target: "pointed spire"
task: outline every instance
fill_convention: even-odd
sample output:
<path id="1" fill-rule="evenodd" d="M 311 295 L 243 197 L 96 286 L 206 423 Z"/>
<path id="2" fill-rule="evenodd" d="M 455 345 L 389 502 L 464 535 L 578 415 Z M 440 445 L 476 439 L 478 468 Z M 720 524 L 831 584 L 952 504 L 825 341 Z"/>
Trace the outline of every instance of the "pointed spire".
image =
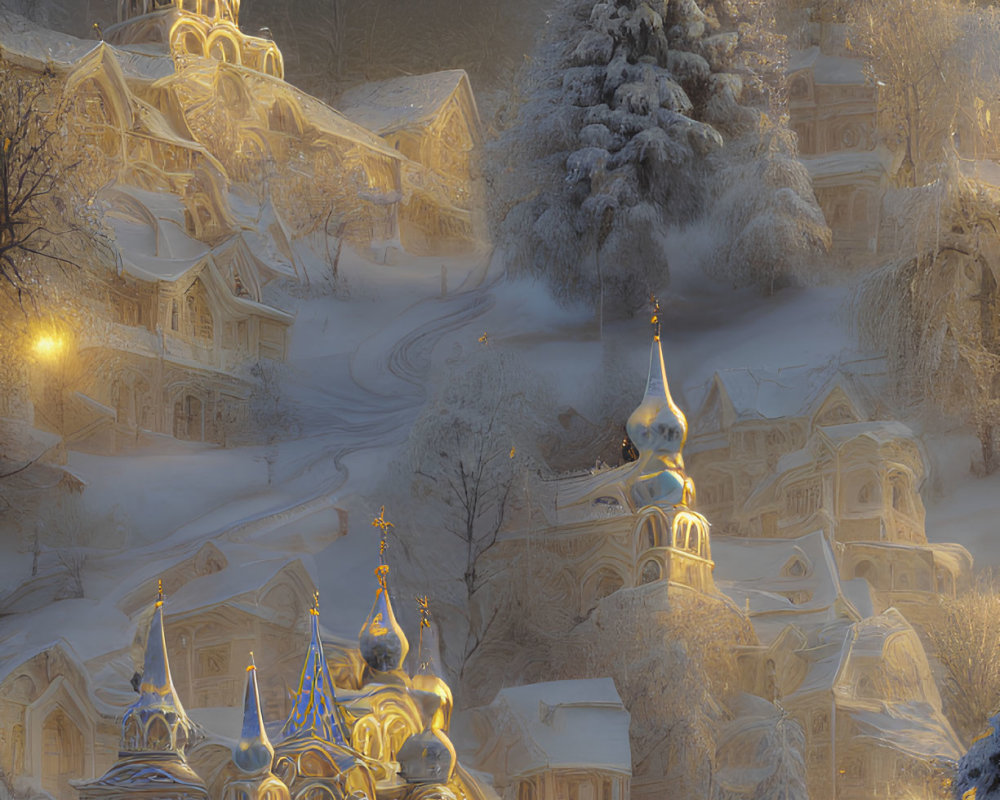
<path id="1" fill-rule="evenodd" d="M 139 688 L 139 698 L 126 710 L 123 720 L 121 748 L 123 752 L 182 752 L 187 742 L 191 726 L 172 682 L 164 634 L 162 581 L 158 581 L 158 595 L 145 648 L 143 672 Z"/>
<path id="2" fill-rule="evenodd" d="M 274 752 L 266 733 L 262 717 L 256 671 L 252 650 L 247 673 L 242 730 L 240 739 L 233 751 L 233 761 L 240 770 L 246 773 L 255 774 L 269 770 Z"/>
<path id="3" fill-rule="evenodd" d="M 346 745 L 350 740 L 335 693 L 323 650 L 319 630 L 319 591 L 314 594 L 314 605 L 310 610 L 311 636 L 298 688 L 289 717 L 282 729 L 282 737 L 287 738 L 303 735 L 310 735 L 335 744 Z"/>
<path id="4" fill-rule="evenodd" d="M 630 438 L 638 450 L 641 458 L 647 454 L 673 456 L 679 456 L 687 438 L 687 422 L 683 413 L 673 400 L 669 388 L 660 338 L 661 316 L 658 301 L 653 297 L 654 310 L 651 320 L 653 332 L 646 389 L 642 401 L 629 418 L 626 427 Z"/>
<path id="5" fill-rule="evenodd" d="M 374 671 L 387 672 L 399 669 L 405 660 L 409 646 L 403 630 L 396 620 L 392 608 L 387 585 L 389 567 L 385 562 L 385 552 L 387 548 L 386 534 L 392 523 L 385 519 L 383 505 L 377 517 L 373 520 L 372 525 L 381 529 L 379 549 L 379 564 L 375 571 L 375 576 L 378 582 L 374 604 L 359 634 L 359 642 L 362 655 L 369 667 Z"/>
<path id="6" fill-rule="evenodd" d="M 140 686 L 140 693 L 152 692 L 171 700 L 183 715 L 180 701 L 173 686 L 167 655 L 163 622 L 163 613 L 164 597 L 162 587 L 162 580 L 158 580 L 158 597 L 154 607 L 154 613 L 145 650 L 142 680 Z"/>

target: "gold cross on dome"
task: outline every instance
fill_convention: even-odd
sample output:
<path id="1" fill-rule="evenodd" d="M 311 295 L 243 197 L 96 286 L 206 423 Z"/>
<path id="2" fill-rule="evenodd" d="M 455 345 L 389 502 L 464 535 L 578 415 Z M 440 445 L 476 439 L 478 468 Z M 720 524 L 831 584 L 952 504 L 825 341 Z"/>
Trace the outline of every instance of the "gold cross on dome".
<path id="1" fill-rule="evenodd" d="M 420 617 L 420 628 L 430 627 L 429 610 L 428 597 L 426 596 L 418 596 L 416 600 Z"/>
<path id="2" fill-rule="evenodd" d="M 387 548 L 387 543 L 386 539 L 389 528 L 393 527 L 393 524 L 384 517 L 385 512 L 384 505 L 380 507 L 378 516 L 373 519 L 372 525 L 381 530 L 379 550 L 380 561 L 384 562 L 384 555 Z"/>

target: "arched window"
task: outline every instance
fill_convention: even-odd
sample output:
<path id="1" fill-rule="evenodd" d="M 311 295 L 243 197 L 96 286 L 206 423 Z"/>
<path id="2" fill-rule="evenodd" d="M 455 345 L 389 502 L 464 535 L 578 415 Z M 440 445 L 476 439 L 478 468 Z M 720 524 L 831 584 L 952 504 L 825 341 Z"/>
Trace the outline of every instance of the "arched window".
<path id="1" fill-rule="evenodd" d="M 210 41 L 209 48 L 209 56 L 218 60 L 239 65 L 242 61 L 240 51 L 238 45 L 226 34 L 220 34 Z"/>
<path id="2" fill-rule="evenodd" d="M 662 575 L 662 570 L 659 563 L 655 560 L 651 559 L 644 563 L 640 575 L 640 584 L 647 584 L 661 579 Z"/>
<path id="3" fill-rule="evenodd" d="M 874 584 L 875 572 L 872 562 L 867 560 L 863 560 L 856 565 L 854 571 L 854 577 L 866 579 L 870 583 Z"/>
<path id="4" fill-rule="evenodd" d="M 651 513 L 643 521 L 641 525 L 640 544 L 640 549 L 654 548 L 663 546 L 663 524 L 660 515 L 656 513 Z"/>
<path id="5" fill-rule="evenodd" d="M 186 332 L 193 339 L 210 342 L 213 338 L 213 320 L 207 293 L 201 280 L 197 278 L 191 286 L 185 296 L 186 312 Z"/>

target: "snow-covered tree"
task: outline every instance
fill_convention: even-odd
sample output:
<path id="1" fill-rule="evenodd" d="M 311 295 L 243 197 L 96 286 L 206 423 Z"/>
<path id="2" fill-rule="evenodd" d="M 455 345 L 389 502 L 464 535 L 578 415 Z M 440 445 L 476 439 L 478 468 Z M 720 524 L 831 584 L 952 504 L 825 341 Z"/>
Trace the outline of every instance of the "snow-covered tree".
<path id="1" fill-rule="evenodd" d="M 962 5 L 956 0 L 862 0 L 853 4 L 848 14 L 852 42 L 879 87 L 879 124 L 883 140 L 902 149 L 901 185 L 919 185 L 934 177 L 934 170 L 942 155 L 942 146 L 954 130 L 955 118 L 961 98 L 961 74 L 968 69 L 967 55 L 955 49 L 960 36 L 959 19 Z"/>
<path id="2" fill-rule="evenodd" d="M 720 734 L 716 777 L 713 786 L 713 800 L 808 800 L 804 755 L 806 742 L 803 727 L 783 709 L 759 697 L 745 695 L 738 700 L 736 717 L 725 725 Z"/>
<path id="3" fill-rule="evenodd" d="M 903 196 L 898 216 L 907 221 L 900 238 L 908 251 L 866 279 L 858 293 L 861 337 L 871 346 L 885 349 L 903 401 L 925 403 L 932 409 L 971 423 L 980 439 L 984 472 L 991 473 L 999 467 L 997 432 L 1000 421 L 1000 315 L 1000 232 L 996 229 L 995 210 L 1000 195 L 991 184 L 962 176 L 954 163 L 944 179 Z"/>
<path id="4" fill-rule="evenodd" d="M 407 567 L 398 571 L 397 583 L 408 592 L 428 596 L 436 617 L 441 623 L 443 658 L 448 669 L 460 676 L 468 660 L 479 647 L 495 618 L 495 610 L 473 601 L 485 582 L 480 558 L 494 546 L 512 502 L 537 467 L 537 443 L 544 428 L 540 420 L 550 406 L 543 381 L 510 354 L 486 343 L 453 359 L 436 392 L 411 430 L 403 457 L 392 465 L 376 499 L 393 510 L 396 521 L 392 534 L 398 546 L 389 550 L 405 559 Z"/>
<path id="5" fill-rule="evenodd" d="M 775 123 L 763 112 L 781 107 L 775 76 L 781 65 L 780 39 L 765 37 L 757 4 L 712 0 L 703 11 L 694 0 L 667 3 L 662 0 L 563 0 L 550 17 L 549 30 L 527 70 L 518 121 L 493 144 L 491 178 L 497 198 L 493 214 L 509 270 L 545 276 L 561 298 L 585 298 L 599 308 L 632 311 L 669 279 L 664 244 L 669 228 L 702 217 L 715 205 L 718 195 L 742 181 L 713 218 L 720 246 L 712 257 L 724 259 L 720 272 L 772 287 L 775 271 L 824 249 L 829 237 L 803 169 L 796 171 L 791 137 L 774 135 Z"/>
<path id="6" fill-rule="evenodd" d="M 944 671 L 940 682 L 944 710 L 962 741 L 970 741 L 982 731 L 987 713 L 1000 708 L 1000 588 L 995 582 L 982 580 L 955 599 L 943 599 L 941 617 L 927 627 L 928 635 Z"/>

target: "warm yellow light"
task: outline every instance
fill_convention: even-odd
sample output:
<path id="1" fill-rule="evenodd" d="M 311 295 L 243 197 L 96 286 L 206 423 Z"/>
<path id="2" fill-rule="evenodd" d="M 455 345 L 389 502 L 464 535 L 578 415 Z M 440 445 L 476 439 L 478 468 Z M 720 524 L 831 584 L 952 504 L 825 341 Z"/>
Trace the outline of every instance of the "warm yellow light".
<path id="1" fill-rule="evenodd" d="M 62 351 L 64 344 L 62 337 L 47 335 L 43 335 L 36 340 L 34 346 L 34 350 L 37 355 L 43 358 L 52 358 L 58 355 Z"/>

